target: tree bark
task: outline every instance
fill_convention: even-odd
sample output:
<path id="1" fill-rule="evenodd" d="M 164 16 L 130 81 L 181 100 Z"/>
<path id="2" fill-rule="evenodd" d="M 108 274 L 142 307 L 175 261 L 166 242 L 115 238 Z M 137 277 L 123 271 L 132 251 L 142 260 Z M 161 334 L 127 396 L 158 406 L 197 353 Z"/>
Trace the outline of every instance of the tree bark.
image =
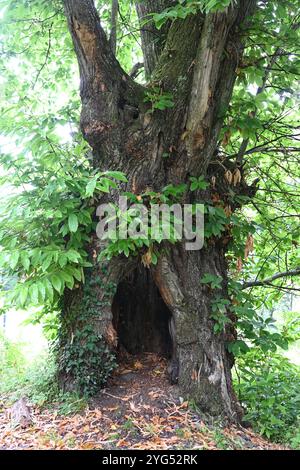
<path id="1" fill-rule="evenodd" d="M 169 24 L 165 25 L 160 31 L 156 28 L 154 23 L 151 19 L 151 14 L 156 13 L 160 13 L 167 8 L 176 3 L 174 0 L 148 0 L 136 3 L 136 9 L 140 24 L 141 32 L 142 49 L 144 57 L 144 66 L 146 78 L 149 79 L 154 70 L 163 49 L 164 43 L 166 39 Z"/>
<path id="2" fill-rule="evenodd" d="M 211 274 L 223 278 L 221 296 L 228 299 L 227 286 L 227 269 L 223 244 L 217 243 L 208 248 L 197 251 L 186 252 L 183 246 L 179 245 L 172 249 L 168 256 L 161 257 L 157 266 L 154 270 L 154 276 L 163 298 L 174 318 L 175 325 L 177 352 L 177 363 L 173 364 L 178 375 L 179 386 L 184 394 L 194 400 L 203 410 L 215 415 L 225 415 L 233 420 L 238 421 L 240 411 L 232 387 L 230 370 L 233 363 L 232 357 L 226 349 L 226 343 L 233 339 L 231 328 L 224 328 L 221 334 L 214 333 L 214 321 L 211 317 L 211 303 L 214 298 L 214 292 L 205 285 L 201 286 L 199 280 L 206 274 Z"/>
<path id="3" fill-rule="evenodd" d="M 129 180 L 123 189 L 139 194 L 150 188 L 158 192 L 167 184 L 187 183 L 190 176 L 208 175 L 212 171 L 210 165 L 216 153 L 225 110 L 229 103 L 243 47 L 239 26 L 245 22 L 255 6 L 254 0 L 241 0 L 221 13 L 191 15 L 167 25 L 163 31 L 142 31 L 144 59 L 147 75 L 151 75 L 151 86 L 156 85 L 164 92 L 172 93 L 174 105 L 171 109 L 149 113 L 149 104 L 145 103 L 145 89 L 133 81 L 121 68 L 110 48 L 92 0 L 65 0 L 65 10 L 80 68 L 82 109 L 81 128 L 84 136 L 93 149 L 95 166 L 104 169 L 117 169 L 124 172 Z M 232 358 L 226 350 L 226 344 L 234 334 L 232 327 L 223 329 L 221 334 L 214 334 L 214 322 L 211 318 L 212 291 L 200 284 L 201 277 L 208 273 L 223 277 L 222 296 L 227 299 L 227 271 L 224 239 L 215 237 L 200 251 L 185 251 L 183 244 L 169 247 L 159 258 L 158 266 L 151 268 L 151 276 L 140 269 L 141 258 L 126 261 L 125 257 L 108 263 L 104 275 L 96 262 L 90 278 L 101 277 L 102 287 L 94 287 L 94 298 L 100 299 L 100 303 L 95 305 L 93 318 L 86 321 L 97 327 L 110 351 L 116 351 L 117 333 L 132 351 L 137 349 L 133 336 L 118 326 L 118 318 L 132 326 L 140 318 L 141 327 L 131 328 L 137 336 L 145 334 L 146 319 L 153 324 L 153 338 L 140 341 L 144 348 L 164 349 L 159 329 L 165 332 L 165 354 L 171 353 L 167 343 L 172 339 L 171 381 L 178 381 L 182 391 L 210 414 L 226 416 L 238 422 L 240 409 L 232 389 L 231 376 Z M 137 4 L 137 10 L 140 18 L 154 11 L 160 11 L 171 2 L 152 0 Z M 66 317 L 84 301 L 85 293 L 82 287 L 74 306 L 70 309 L 70 293 L 66 294 L 63 312 Z M 154 294 L 146 309 L 132 299 L 140 297 L 142 291 Z M 113 279 L 118 294 L 104 292 L 107 277 Z M 166 324 L 157 318 L 160 310 L 170 319 L 170 334 L 166 329 Z M 202 200 L 211 201 L 215 187 L 201 193 Z M 128 282 L 128 272 L 134 272 L 135 279 L 132 296 Z M 72 383 L 72 373 L 65 371 L 62 364 L 64 382 Z M 100 248 L 98 241 L 94 240 L 92 252 L 98 253 Z M 183 202 L 193 202 L 194 195 L 187 193 Z M 70 343 L 72 336 L 69 332 L 65 344 Z M 236 191 L 246 188 L 242 182 Z M 100 305 L 104 295 L 106 308 Z M 70 319 L 71 331 L 76 322 Z M 157 35 L 158 40 L 153 42 L 153 35 Z M 83 328 L 79 321 L 76 328 Z"/>

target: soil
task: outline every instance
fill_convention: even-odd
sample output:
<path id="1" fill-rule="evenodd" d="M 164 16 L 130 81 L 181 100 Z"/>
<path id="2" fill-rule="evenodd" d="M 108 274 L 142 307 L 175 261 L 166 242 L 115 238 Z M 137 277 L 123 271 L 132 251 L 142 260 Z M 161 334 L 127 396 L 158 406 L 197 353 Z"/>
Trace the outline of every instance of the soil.
<path id="1" fill-rule="evenodd" d="M 131 449 L 206 449 L 210 450 L 221 449 L 230 449 L 239 450 L 244 449 L 269 450 L 276 449 L 283 450 L 284 447 L 268 442 L 250 430 L 242 427 L 227 426 L 202 414 L 190 404 L 179 397 L 177 387 L 170 385 L 167 375 L 167 360 L 157 355 L 151 353 L 135 356 L 126 356 L 106 388 L 100 392 L 83 411 L 67 416 L 60 414 L 61 409 L 58 404 L 53 407 L 43 408 L 34 405 L 30 406 L 33 422 L 28 428 L 12 427 L 8 408 L 4 403 L 0 417 L 0 449 Z"/>

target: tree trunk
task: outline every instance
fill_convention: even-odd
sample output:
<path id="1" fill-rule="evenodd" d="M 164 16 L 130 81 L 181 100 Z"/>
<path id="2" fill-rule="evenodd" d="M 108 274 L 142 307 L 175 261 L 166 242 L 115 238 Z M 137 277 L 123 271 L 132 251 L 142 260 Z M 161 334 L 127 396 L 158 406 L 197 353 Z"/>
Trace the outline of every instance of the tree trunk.
<path id="1" fill-rule="evenodd" d="M 142 47 L 144 58 L 144 67 L 146 78 L 150 78 L 152 73 L 161 54 L 168 30 L 168 24 L 163 26 L 161 30 L 157 29 L 153 21 L 151 21 L 151 14 L 156 13 L 160 13 L 165 9 L 175 3 L 174 0 L 149 0 L 136 3 L 136 9 L 141 25 L 141 35 Z"/>
<path id="2" fill-rule="evenodd" d="M 142 33 L 144 55 L 152 85 L 158 86 L 162 91 L 172 93 L 174 105 L 171 109 L 149 113 L 150 104 L 145 103 L 145 89 L 133 81 L 122 69 L 114 56 L 106 38 L 92 0 L 65 0 L 65 10 L 80 68 L 82 109 L 81 126 L 83 134 L 93 149 L 95 166 L 102 170 L 117 169 L 127 174 L 128 182 L 123 189 L 139 195 L 148 188 L 158 192 L 168 184 L 187 183 L 190 176 L 210 175 L 212 160 L 216 160 L 216 152 L 225 109 L 229 103 L 235 79 L 235 74 L 243 49 L 239 27 L 251 13 L 255 2 L 251 0 L 241 0 L 222 13 L 205 14 L 199 13 L 166 25 L 163 32 L 156 32 L 155 52 L 149 45 L 149 34 Z M 84 358 L 84 377 L 89 376 L 89 366 L 97 389 L 111 372 L 111 356 L 117 349 L 117 339 L 130 352 L 153 350 L 172 356 L 170 370 L 171 382 L 178 382 L 182 392 L 208 412 L 238 420 L 239 408 L 232 388 L 230 371 L 233 361 L 226 349 L 226 342 L 233 338 L 234 330 L 226 327 L 216 335 L 211 313 L 212 291 L 206 286 L 201 286 L 200 281 L 204 274 L 213 274 L 222 277 L 222 298 L 228 298 L 224 239 L 215 237 L 200 251 L 186 251 L 181 243 L 169 247 L 161 253 L 157 266 L 151 266 L 147 272 L 141 266 L 141 256 L 128 261 L 124 256 L 105 264 L 105 269 L 94 260 L 95 266 L 88 276 L 87 287 L 80 286 L 78 294 L 66 292 L 63 313 L 68 327 L 64 329 L 62 336 L 63 351 L 61 365 L 62 382 L 69 388 L 74 382 L 74 367 L 66 365 L 65 357 L 70 345 L 74 344 L 74 330 L 81 332 L 85 325 L 97 331 L 99 342 L 106 347 L 95 349 L 108 359 L 108 368 L 103 370 L 104 360 L 96 361 L 93 370 L 94 353 L 90 351 Z M 159 11 L 170 5 L 170 1 L 153 0 L 137 5 L 140 16 L 151 11 Z M 217 189 L 213 186 L 197 195 L 209 203 Z M 86 311 L 86 299 L 92 299 L 92 315 L 80 316 L 79 312 Z M 85 350 L 89 337 L 78 339 L 78 349 Z M 93 240 L 91 253 L 100 251 L 99 241 Z M 182 202 L 190 202 L 195 197 L 187 191 Z M 240 183 L 235 191 L 245 190 L 245 183 Z M 115 289 L 106 289 L 109 282 L 114 283 Z M 118 193 L 111 197 L 117 201 Z M 225 201 L 225 193 L 219 197 Z"/>
<path id="3" fill-rule="evenodd" d="M 161 257 L 157 267 L 154 271 L 154 276 L 163 298 L 172 313 L 175 324 L 176 357 L 177 363 L 172 365 L 177 368 L 179 384 L 184 394 L 194 400 L 203 410 L 215 415 L 226 415 L 237 421 L 239 409 L 232 388 L 230 370 L 233 364 L 232 358 L 226 349 L 226 343 L 233 339 L 231 328 L 222 328 L 222 332 L 217 335 L 214 331 L 215 322 L 211 317 L 211 303 L 214 299 L 215 292 L 206 285 L 201 285 L 199 281 L 206 273 L 221 277 L 223 281 L 220 296 L 227 298 L 227 273 L 224 249 L 220 244 L 215 244 L 209 248 L 188 252 L 181 246 L 174 247 L 169 255 Z"/>

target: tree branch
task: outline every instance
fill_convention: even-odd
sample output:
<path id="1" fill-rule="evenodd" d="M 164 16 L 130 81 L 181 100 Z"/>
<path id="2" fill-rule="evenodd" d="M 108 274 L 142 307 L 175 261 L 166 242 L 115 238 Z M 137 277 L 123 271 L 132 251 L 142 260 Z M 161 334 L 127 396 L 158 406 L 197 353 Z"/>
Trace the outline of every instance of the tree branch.
<path id="1" fill-rule="evenodd" d="M 100 23 L 100 19 L 93 0 L 64 0 L 65 12 L 68 22 L 69 29 L 72 37 L 79 64 L 82 80 L 87 79 L 92 73 L 94 77 L 98 74 L 101 80 L 103 88 L 110 88 L 113 82 L 115 77 L 120 71 L 111 51 L 104 31 Z M 93 74 L 91 68 L 97 68 Z"/>
<path id="2" fill-rule="evenodd" d="M 129 76 L 134 79 L 138 76 L 141 70 L 144 66 L 144 63 L 139 62 L 134 65 L 129 73 Z"/>
<path id="3" fill-rule="evenodd" d="M 242 285 L 242 289 L 246 289 L 247 288 L 260 286 L 271 285 L 273 281 L 277 280 L 278 279 L 288 277 L 292 277 L 300 275 L 300 267 L 293 270 L 288 271 L 274 274 L 274 275 L 270 277 L 260 281 L 259 280 L 246 282 Z M 278 286 L 274 286 L 272 287 L 276 287 Z"/>
<path id="4" fill-rule="evenodd" d="M 44 61 L 37 73 L 36 77 L 32 86 L 32 89 L 34 89 L 43 70 L 46 66 L 48 61 L 51 49 L 51 33 L 53 25 L 53 23 L 52 22 L 48 31 L 48 45 Z"/>
<path id="5" fill-rule="evenodd" d="M 122 69 L 111 49 L 109 42 L 101 25 L 99 16 L 94 4 L 94 0 L 64 0 L 65 11 L 80 69 L 80 89 L 82 105 L 81 120 L 81 127 L 84 137 L 93 148 L 105 141 L 108 143 L 112 132 L 118 132 L 111 123 L 119 121 L 119 103 L 137 100 L 136 84 Z M 117 146 L 116 136 L 113 140 Z"/>
<path id="6" fill-rule="evenodd" d="M 269 63 L 266 68 L 262 83 L 262 84 L 257 90 L 256 96 L 258 96 L 265 91 L 267 84 L 268 79 L 273 69 L 274 63 L 275 65 L 277 60 L 288 53 L 280 47 L 278 47 L 273 55 L 269 56 L 270 58 Z M 249 142 L 250 138 L 245 138 L 242 142 L 239 150 L 237 156 L 236 162 L 238 166 L 241 166 L 243 162 L 243 157 L 245 156 Z M 294 24 L 292 27 L 293 30 L 296 30 L 299 26 L 298 24 Z M 252 114 L 254 118 L 257 114 L 257 110 Z"/>
<path id="7" fill-rule="evenodd" d="M 140 1 L 140 0 L 136 2 L 136 9 L 139 20 L 141 34 L 142 48 L 144 59 L 145 74 L 146 78 L 150 78 L 160 55 L 163 47 L 165 37 L 166 37 L 169 24 L 164 25 L 160 30 L 157 30 L 154 23 L 151 19 L 151 13 L 160 13 L 167 8 L 173 3 L 173 0 L 146 0 Z M 147 28 L 143 27 L 146 20 L 147 22 Z"/>
<path id="8" fill-rule="evenodd" d="M 256 93 L 256 97 L 263 93 L 265 90 L 268 78 L 272 69 L 272 67 L 276 61 L 277 58 L 280 57 L 281 53 L 283 52 L 282 49 L 278 48 L 275 53 L 272 57 L 270 61 L 268 66 L 266 67 L 262 85 L 258 88 Z M 237 155 L 237 159 L 236 161 L 238 166 L 241 166 L 245 154 L 250 140 L 249 138 L 244 138 L 242 142 L 239 150 Z M 253 112 L 253 117 L 255 117 L 257 113 L 257 111 Z"/>
<path id="9" fill-rule="evenodd" d="M 243 44 L 241 36 L 238 31 L 240 27 L 252 13 L 257 3 L 253 0 L 241 0 L 222 13 L 212 13 L 206 15 L 201 34 L 201 38 L 195 61 L 191 98 L 187 115 L 186 127 L 188 132 L 187 147 L 189 158 L 191 162 L 189 170 L 192 175 L 205 171 L 216 145 L 223 120 L 217 117 L 220 113 L 220 103 L 226 107 L 231 97 L 236 76 L 236 70 L 243 51 Z"/>
<path id="10" fill-rule="evenodd" d="M 110 37 L 109 41 L 111 49 L 114 55 L 115 53 L 116 55 L 117 39 L 117 28 L 118 12 L 119 4 L 118 0 L 112 0 L 111 17 L 111 28 Z"/>

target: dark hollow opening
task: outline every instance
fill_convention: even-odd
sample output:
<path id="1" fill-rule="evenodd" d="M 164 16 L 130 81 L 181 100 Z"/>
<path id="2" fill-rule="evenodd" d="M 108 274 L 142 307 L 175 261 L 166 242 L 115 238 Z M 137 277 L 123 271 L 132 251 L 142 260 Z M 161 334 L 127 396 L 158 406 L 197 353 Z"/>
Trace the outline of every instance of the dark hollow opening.
<path id="1" fill-rule="evenodd" d="M 116 331 L 117 331 L 119 348 L 124 348 L 129 354 L 137 354 L 147 352 L 154 352 L 169 358 L 171 357 L 172 349 L 172 342 L 169 330 L 169 321 L 171 317 L 171 313 L 162 298 L 149 270 L 142 267 L 139 267 L 119 284 L 114 299 L 112 307 L 113 315 L 113 324 Z"/>

